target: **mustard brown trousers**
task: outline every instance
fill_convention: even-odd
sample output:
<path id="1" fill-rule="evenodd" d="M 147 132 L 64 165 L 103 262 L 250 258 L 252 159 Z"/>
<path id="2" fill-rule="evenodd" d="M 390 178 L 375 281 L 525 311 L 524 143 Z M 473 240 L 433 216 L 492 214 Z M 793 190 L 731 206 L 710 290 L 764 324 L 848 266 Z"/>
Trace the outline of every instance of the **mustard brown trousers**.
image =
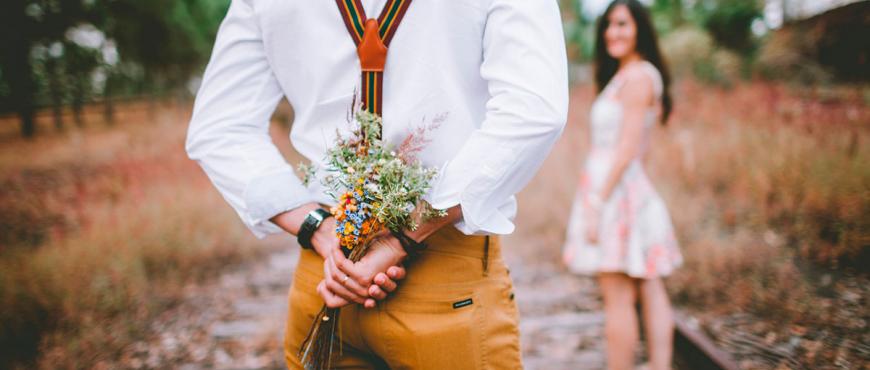
<path id="1" fill-rule="evenodd" d="M 446 226 L 425 240 L 429 248 L 407 266 L 407 278 L 399 283 L 399 287 L 375 308 L 367 309 L 355 304 L 341 308 L 340 324 L 342 354 L 333 359 L 334 369 L 470 369 L 522 369 L 518 327 L 518 314 L 508 270 L 502 259 L 500 241 L 497 236 L 467 236 L 450 226 Z M 313 251 L 303 249 L 289 294 L 289 310 L 285 333 L 284 352 L 289 369 L 302 369 L 298 356 L 299 349 L 323 303 L 315 288 L 323 278 L 323 259 Z"/>

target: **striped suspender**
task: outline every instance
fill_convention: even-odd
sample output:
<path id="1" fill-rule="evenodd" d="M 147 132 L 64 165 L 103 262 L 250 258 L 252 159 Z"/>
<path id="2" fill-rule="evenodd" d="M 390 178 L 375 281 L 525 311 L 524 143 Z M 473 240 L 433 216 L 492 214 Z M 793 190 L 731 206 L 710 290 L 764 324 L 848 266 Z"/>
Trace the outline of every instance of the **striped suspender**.
<path id="1" fill-rule="evenodd" d="M 345 24 L 357 48 L 362 72 L 361 78 L 362 86 L 362 103 L 365 109 L 375 114 L 382 115 L 383 75 L 388 47 L 412 0 L 388 0 L 377 20 L 367 18 L 360 0 L 336 0 L 339 9 Z"/>

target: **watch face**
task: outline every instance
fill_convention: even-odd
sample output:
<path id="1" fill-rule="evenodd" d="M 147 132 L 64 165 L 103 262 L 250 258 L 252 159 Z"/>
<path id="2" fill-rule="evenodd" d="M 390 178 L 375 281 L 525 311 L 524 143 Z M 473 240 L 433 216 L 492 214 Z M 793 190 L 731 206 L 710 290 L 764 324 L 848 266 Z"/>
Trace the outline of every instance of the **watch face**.
<path id="1" fill-rule="evenodd" d="M 319 212 L 313 211 L 308 215 L 310 216 L 316 220 L 317 222 L 321 222 L 323 219 L 323 217 Z"/>

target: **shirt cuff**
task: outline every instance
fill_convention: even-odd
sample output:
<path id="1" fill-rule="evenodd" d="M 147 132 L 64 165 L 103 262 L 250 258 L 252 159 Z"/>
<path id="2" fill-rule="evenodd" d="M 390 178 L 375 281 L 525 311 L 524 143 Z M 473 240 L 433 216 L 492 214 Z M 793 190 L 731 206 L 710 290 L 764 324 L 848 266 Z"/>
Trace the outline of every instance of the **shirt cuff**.
<path id="1" fill-rule="evenodd" d="M 424 198 L 433 208 L 443 210 L 457 205 L 461 206 L 462 216 L 460 220 L 454 224 L 454 228 L 467 235 L 511 234 L 515 228 L 512 215 L 516 214 L 516 198 L 512 195 L 499 204 L 490 204 L 483 202 L 492 191 L 492 184 L 484 178 L 478 177 L 464 184 L 446 179 L 443 176 L 447 167 L 446 163 L 441 169 L 435 184 L 430 192 Z"/>
<path id="2" fill-rule="evenodd" d="M 311 202 L 315 199 L 290 168 L 254 178 L 248 185 L 244 193 L 244 199 L 249 219 L 245 224 L 257 238 L 261 239 L 270 234 L 284 233 L 282 229 L 269 219 L 281 213 L 297 208 L 302 205 Z"/>

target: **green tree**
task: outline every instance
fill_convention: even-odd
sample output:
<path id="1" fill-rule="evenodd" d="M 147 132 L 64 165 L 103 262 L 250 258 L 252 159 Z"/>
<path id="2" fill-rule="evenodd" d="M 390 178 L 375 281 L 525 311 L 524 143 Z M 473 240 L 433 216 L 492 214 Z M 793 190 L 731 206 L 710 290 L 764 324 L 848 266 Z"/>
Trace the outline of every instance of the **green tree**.
<path id="1" fill-rule="evenodd" d="M 133 0 L 104 0 L 101 5 L 105 13 L 103 27 L 108 36 L 116 42 L 122 60 L 142 65 L 141 90 L 153 93 L 158 93 L 184 84 L 192 73 L 198 70 L 208 57 L 217 27 L 229 5 L 229 0 L 151 0 L 147 1 Z"/>
<path id="2" fill-rule="evenodd" d="M 703 17 L 703 25 L 714 38 L 718 44 L 739 52 L 744 53 L 752 51 L 755 46 L 751 31 L 752 22 L 761 16 L 761 9 L 759 3 L 755 0 L 720 0 L 715 2 L 713 6 L 707 5 Z"/>
<path id="3" fill-rule="evenodd" d="M 37 105 L 37 84 L 33 61 L 31 57 L 34 46 L 62 40 L 67 29 L 76 24 L 90 20 L 89 10 L 93 4 L 79 0 L 5 0 L 0 3 L 0 67 L 4 72 L 1 76 L 9 90 L 4 99 L 8 107 L 20 116 L 22 136 L 31 137 L 36 133 L 34 114 Z"/>
<path id="4" fill-rule="evenodd" d="M 42 104 L 52 105 L 55 112 L 55 126 L 62 127 L 61 104 L 71 104 L 80 124 L 83 104 L 92 99 L 99 90 L 92 90 L 94 72 L 104 77 L 103 98 L 107 102 L 105 114 L 110 122 L 112 114 L 111 96 L 118 93 L 148 94 L 152 95 L 176 91 L 185 86 L 191 75 L 199 72 L 209 55 L 217 28 L 229 5 L 229 0 L 7 0 L 0 2 L 0 110 L 17 112 L 20 118 L 23 136 L 32 137 L 36 131 L 33 119 L 34 111 Z M 116 46 L 119 62 L 109 63 L 103 59 L 100 48 L 85 47 L 69 40 L 66 34 L 69 30 L 84 25 L 92 25 L 106 35 L 106 44 Z M 59 43 L 63 45 L 62 55 L 48 55 L 37 52 Z"/>
<path id="5" fill-rule="evenodd" d="M 655 0 L 651 7 L 651 11 L 655 24 L 661 31 L 668 32 L 681 26 L 687 21 L 685 12 L 686 10 L 683 0 Z"/>
<path id="6" fill-rule="evenodd" d="M 7 105 L 19 115 L 21 122 L 21 132 L 26 137 L 32 137 L 35 133 L 33 97 L 35 93 L 35 82 L 32 75 L 32 68 L 29 57 L 30 48 L 36 33 L 36 21 L 31 17 L 25 15 L 27 6 L 29 2 L 25 0 L 7 0 L 0 3 L 0 67 L 3 71 L 2 77 L 9 90 L 8 101 Z"/>

